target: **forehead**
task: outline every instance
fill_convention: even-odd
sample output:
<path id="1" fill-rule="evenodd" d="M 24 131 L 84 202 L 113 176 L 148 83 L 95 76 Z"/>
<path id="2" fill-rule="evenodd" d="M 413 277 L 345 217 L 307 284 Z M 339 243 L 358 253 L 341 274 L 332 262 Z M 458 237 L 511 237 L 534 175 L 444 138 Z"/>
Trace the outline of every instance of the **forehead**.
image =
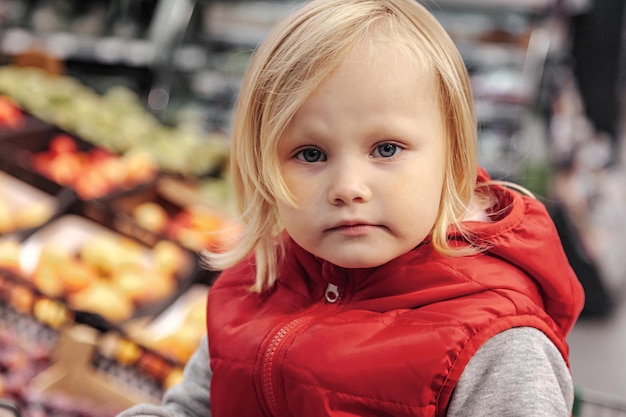
<path id="1" fill-rule="evenodd" d="M 417 35 L 406 27 L 390 26 L 381 23 L 369 29 L 367 36 L 357 41 L 347 49 L 343 57 L 336 63 L 337 67 L 362 59 L 371 62 L 384 62 L 389 66 L 398 65 L 409 67 L 418 75 L 425 75 L 433 72 L 433 58 L 429 55 L 428 46 L 422 44 Z"/>
<path id="2" fill-rule="evenodd" d="M 359 112 L 366 109 L 371 112 L 362 116 L 370 119 L 378 115 L 400 110 L 401 106 L 410 106 L 412 110 L 425 110 L 434 111 L 438 110 L 438 81 L 429 62 L 403 44 L 383 38 L 360 43 L 354 46 L 321 83 L 315 91 L 309 95 L 296 113 L 296 118 L 303 113 L 314 110 L 325 111 L 325 106 L 340 105 L 342 110 Z"/>
<path id="3" fill-rule="evenodd" d="M 408 75 L 401 81 L 405 83 L 411 80 L 424 81 L 424 87 L 435 86 L 434 70 L 432 61 L 422 49 L 405 41 L 400 41 L 381 34 L 378 34 L 356 44 L 348 50 L 344 58 L 338 62 L 331 76 L 336 76 L 340 73 L 355 73 L 368 72 L 377 78 L 372 80 L 373 84 L 385 78 L 397 78 L 402 75 Z"/>

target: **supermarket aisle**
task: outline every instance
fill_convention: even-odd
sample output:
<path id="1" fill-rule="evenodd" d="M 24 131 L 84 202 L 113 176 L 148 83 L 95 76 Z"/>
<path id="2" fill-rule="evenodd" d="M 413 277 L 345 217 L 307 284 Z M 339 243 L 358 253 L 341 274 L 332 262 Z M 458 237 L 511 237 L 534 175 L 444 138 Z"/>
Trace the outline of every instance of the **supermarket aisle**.
<path id="1" fill-rule="evenodd" d="M 596 392 L 620 399 L 626 403 L 626 357 L 625 353 L 626 339 L 626 303 L 622 301 L 617 307 L 611 317 L 603 319 L 581 319 L 576 325 L 569 338 L 570 350 L 570 357 L 575 383 L 582 391 Z"/>
<path id="2" fill-rule="evenodd" d="M 626 186 L 626 27 L 622 27 L 621 43 L 621 61 L 617 70 L 617 87 L 619 92 L 617 115 L 617 141 L 613 142 L 613 166 L 601 172 L 601 180 L 590 181 L 596 189 L 587 221 L 595 232 L 594 244 L 600 245 L 596 248 L 595 255 L 607 288 L 614 301 L 614 309 L 607 318 L 581 318 L 575 326 L 568 340 L 570 347 L 570 358 L 575 384 L 584 395 L 585 391 L 607 396 L 626 406 L 626 265 L 624 236 L 626 232 L 626 194 L 624 190 Z M 592 88 L 596 80 L 588 79 L 588 88 Z M 601 109 L 593 108 L 590 113 L 597 114 Z M 592 106 L 596 103 L 592 100 L 585 105 Z M 591 66 L 597 65 L 597 60 L 592 60 Z M 603 29 L 595 28 L 596 33 L 600 33 Z M 617 414 L 594 414 L 596 415 L 626 415 Z M 593 50 L 584 53 L 593 55 Z M 591 149 L 587 149 L 586 155 L 590 154 Z M 615 104 L 610 98 L 607 102 Z"/>
<path id="3" fill-rule="evenodd" d="M 626 405 L 626 294 L 624 282 L 626 281 L 626 261 L 623 256 L 624 249 L 623 238 L 623 233 L 613 233 L 615 237 L 612 243 L 613 249 L 611 254 L 605 254 L 603 264 L 605 277 L 610 284 L 609 288 L 614 301 L 614 311 L 606 318 L 588 318 L 582 317 L 575 326 L 568 340 L 570 345 L 570 357 L 575 383 L 582 392 L 599 393 Z M 622 185 L 626 174 L 626 137 L 622 136 L 621 142 L 619 166 L 614 173 L 615 178 L 620 176 Z M 623 186 L 617 186 L 613 194 L 620 194 L 623 198 Z M 626 117 L 621 117 L 622 131 L 626 132 Z M 623 214 L 623 204 L 619 210 Z M 626 92 L 624 95 L 626 103 Z"/>
<path id="4" fill-rule="evenodd" d="M 626 218 L 623 213 L 626 206 L 626 195 L 623 191 L 626 184 L 626 170 L 622 164 L 610 170 L 582 170 L 576 175 L 593 185 L 593 194 L 573 204 L 569 203 L 568 207 L 575 207 L 582 202 L 586 208 L 575 216 L 579 234 L 584 239 L 576 245 L 586 248 L 588 258 L 597 269 L 596 273 L 585 268 L 579 268 L 577 272 L 583 284 L 591 281 L 592 275 L 600 276 L 604 289 L 602 293 L 609 294 L 613 308 L 606 308 L 607 302 L 605 297 L 593 293 L 594 285 L 587 285 L 587 299 L 591 308 L 578 321 L 569 338 L 571 364 L 575 382 L 579 388 L 607 394 L 620 398 L 626 405 L 626 356 L 624 355 L 626 343 L 626 259 L 624 255 L 624 236 L 626 232 Z"/>
<path id="5" fill-rule="evenodd" d="M 603 319 L 581 319 L 576 325 L 569 338 L 570 350 L 570 358 L 578 400 L 575 417 L 626 416 L 626 358 L 624 354 L 624 347 L 626 343 L 626 304 L 623 299 L 610 317 Z"/>
<path id="6" fill-rule="evenodd" d="M 624 212 L 626 198 L 623 190 L 626 183 L 626 105 L 622 105 L 620 121 L 620 139 L 618 143 L 616 165 L 605 174 L 605 180 L 600 205 L 611 208 L 615 215 L 607 216 L 607 211 L 597 210 L 602 214 L 595 217 L 613 217 L 613 220 L 622 219 L 618 224 L 614 222 L 604 222 L 601 240 L 607 243 L 598 254 L 599 265 L 614 303 L 614 311 L 607 318 L 581 318 L 575 326 L 568 340 L 570 345 L 570 359 L 575 383 L 582 395 L 586 392 L 594 396 L 626 406 L 626 260 L 624 256 L 624 243 L 623 238 L 625 229 Z M 626 71 L 623 72 L 621 103 L 626 103 Z M 593 412 L 581 413 L 581 417 L 599 415 L 626 415 L 622 413 L 604 414 Z"/>

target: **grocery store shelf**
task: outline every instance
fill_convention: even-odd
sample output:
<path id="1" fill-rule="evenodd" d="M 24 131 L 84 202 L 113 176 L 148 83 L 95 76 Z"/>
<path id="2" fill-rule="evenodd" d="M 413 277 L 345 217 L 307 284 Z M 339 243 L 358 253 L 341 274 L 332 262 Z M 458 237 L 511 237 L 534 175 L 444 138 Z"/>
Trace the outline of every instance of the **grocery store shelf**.
<path id="1" fill-rule="evenodd" d="M 534 13 L 543 13 L 551 7 L 555 3 L 551 0 L 430 0 L 425 4 L 433 3 L 439 6 L 448 8 L 471 9 L 475 10 L 479 9 L 489 11 L 499 12 L 513 10 L 517 12 Z"/>
<path id="2" fill-rule="evenodd" d="M 22 28 L 10 28 L 0 31 L 0 52 L 10 56 L 14 56 L 33 49 L 40 49 L 57 58 L 65 60 L 91 61 L 105 65 L 120 64 L 136 67 L 143 66 L 150 66 L 154 59 L 156 47 L 154 43 L 148 40 L 135 38 L 125 38 L 112 36 L 102 37 L 90 37 L 64 32 L 38 33 Z"/>

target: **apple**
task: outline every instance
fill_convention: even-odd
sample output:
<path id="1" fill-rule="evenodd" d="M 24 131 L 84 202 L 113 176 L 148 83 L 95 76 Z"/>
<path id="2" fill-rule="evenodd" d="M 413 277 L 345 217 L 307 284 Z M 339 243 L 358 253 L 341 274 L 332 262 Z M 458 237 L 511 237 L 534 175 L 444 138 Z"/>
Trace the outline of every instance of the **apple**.
<path id="1" fill-rule="evenodd" d="M 25 119 L 23 114 L 21 110 L 17 104 L 10 98 L 6 96 L 0 96 L 0 124 L 8 127 L 12 129 L 19 129 L 23 126 Z"/>
<path id="2" fill-rule="evenodd" d="M 139 204 L 132 209 L 132 215 L 138 225 L 154 233 L 163 233 L 169 221 L 169 216 L 165 209 L 157 203 L 153 202 L 144 202 Z"/>
<path id="3" fill-rule="evenodd" d="M 8 238 L 0 239 L 0 267 L 11 270 L 12 272 L 17 273 L 21 270 L 20 261 L 21 247 L 21 243 L 14 239 Z"/>
<path id="4" fill-rule="evenodd" d="M 49 150 L 54 154 L 73 153 L 77 153 L 77 145 L 75 141 L 69 135 L 65 134 L 58 134 L 51 140 L 48 146 Z"/>

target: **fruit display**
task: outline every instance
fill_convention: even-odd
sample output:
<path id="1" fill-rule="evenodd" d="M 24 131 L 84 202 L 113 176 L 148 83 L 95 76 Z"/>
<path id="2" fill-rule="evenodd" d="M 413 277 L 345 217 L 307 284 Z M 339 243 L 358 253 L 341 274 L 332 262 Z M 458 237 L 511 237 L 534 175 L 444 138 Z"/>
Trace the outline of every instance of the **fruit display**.
<path id="1" fill-rule="evenodd" d="M 3 235 L 15 232 L 34 228 L 40 226 L 50 219 L 57 209 L 57 202 L 54 196 L 48 194 L 12 176 L 0 171 L 0 235 Z"/>
<path id="2" fill-rule="evenodd" d="M 204 271 L 199 264 L 202 250 L 218 252 L 225 251 L 241 232 L 234 213 L 227 170 L 228 142 L 222 132 L 205 134 L 189 127 L 165 126 L 149 113 L 136 95 L 125 87 L 115 87 L 99 95 L 71 77 L 59 76 L 54 79 L 37 69 L 0 66 L 0 395 L 17 400 L 25 417 L 69 416 L 114 417 L 114 408 L 85 401 L 95 392 L 140 393 L 140 397 L 159 401 L 164 391 L 181 380 L 183 367 L 205 334 L 206 296 L 217 271 Z M 87 346 L 80 343 L 64 353 L 60 351 L 62 337 L 79 325 L 88 327 L 80 335 L 96 333 Z M 90 375 L 83 384 L 71 383 L 74 365 Z M 92 389 L 89 380 L 102 385 L 103 389 Z M 90 361 L 76 362 L 87 354 Z M 60 357 L 71 358 L 65 365 Z"/>
<path id="3" fill-rule="evenodd" d="M 96 341 L 97 349 L 94 365 L 110 378 L 125 382 L 128 388 L 140 393 L 144 398 L 144 402 L 159 402 L 165 390 L 180 382 L 182 378 L 183 365 L 168 358 L 122 333 L 114 331 L 109 331 L 100 335 Z"/>
<path id="4" fill-rule="evenodd" d="M 140 150 L 150 155 L 162 171 L 192 177 L 215 174 L 222 170 L 228 157 L 229 143 L 224 133 L 220 132 L 207 133 L 198 128 L 165 125 L 148 112 L 136 93 L 123 86 L 111 87 L 105 94 L 99 94 L 76 79 L 69 76 L 52 76 L 39 68 L 24 68 L 7 65 L 0 67 L 0 93 L 9 97 L 25 110 L 41 119 L 112 153 L 119 154 Z"/>
<path id="5" fill-rule="evenodd" d="M 158 242 L 152 247 L 148 247 L 128 236 L 120 234 L 77 214 L 66 214 L 53 221 L 22 242 L 7 240 L 0 242 L 0 264 L 13 269 L 45 295 L 65 300 L 70 308 L 77 311 L 94 313 L 112 323 L 118 323 L 149 311 L 155 311 L 169 299 L 192 278 L 195 271 L 195 259 L 192 254 L 170 241 L 164 240 Z"/>
<path id="6" fill-rule="evenodd" d="M 46 297 L 22 280 L 10 270 L 3 270 L 0 264 L 0 319 L 0 325 L 6 325 L 12 328 L 19 328 L 22 337 L 34 339 L 37 345 L 50 351 L 56 343 L 56 339 L 59 329 L 74 319 L 73 314 L 63 302 Z"/>
<path id="7" fill-rule="evenodd" d="M 87 150 L 82 150 L 78 146 L 75 138 L 63 133 L 56 133 L 50 139 L 47 149 L 33 153 L 31 163 L 35 171 L 48 178 L 62 185 L 72 187 L 82 199 L 91 199 L 101 197 L 111 193 L 131 189 L 153 180 L 159 168 L 147 152 L 135 151 L 119 156 L 101 148 L 93 147 Z"/>
<path id="8" fill-rule="evenodd" d="M 131 337 L 148 347 L 180 364 L 185 364 L 196 349 L 206 331 L 206 304 L 209 286 L 201 284 L 196 284 L 191 287 L 163 312 L 157 316 L 148 320 L 142 319 L 127 324 L 124 329 Z"/>
<path id="9" fill-rule="evenodd" d="M 17 130 L 23 127 L 25 123 L 25 117 L 18 105 L 10 98 L 6 96 L 0 96 L 0 126 L 8 129 Z"/>
<path id="10" fill-rule="evenodd" d="M 184 207 L 175 213 L 169 214 L 164 207 L 157 203 L 149 201 L 138 204 L 132 211 L 132 216 L 139 225 L 151 231 L 162 234 L 180 243 L 187 248 L 199 252 L 206 249 L 216 252 L 222 251 L 227 248 L 236 237 L 239 229 L 233 219 L 217 210 L 198 204 Z"/>
<path id="11" fill-rule="evenodd" d="M 150 186 L 131 194 L 119 196 L 106 200 L 112 215 L 120 226 L 132 230 L 135 234 L 143 236 L 149 242 L 159 236 L 168 238 L 195 252 L 201 252 L 206 249 L 215 252 L 221 252 L 227 249 L 236 239 L 240 231 L 240 227 L 235 217 L 225 204 L 220 205 L 203 201 L 197 192 L 190 188 L 188 184 L 172 178 L 161 177 Z M 227 201 L 227 198 L 216 197 L 211 201 Z M 226 185 L 226 180 L 214 179 L 222 186 Z"/>
<path id="12" fill-rule="evenodd" d="M 0 240 L 0 270 L 4 269 L 9 271 L 12 273 L 19 273 L 21 269 L 20 259 L 22 246 L 20 241 L 13 237 L 5 237 Z"/>
<path id="13" fill-rule="evenodd" d="M 45 132 L 53 129 L 53 126 L 34 116 L 24 111 L 13 99 L 8 96 L 0 94 L 0 139 L 11 137 L 17 134 L 24 134 L 34 132 Z"/>
<path id="14" fill-rule="evenodd" d="M 69 309 L 60 302 L 37 293 L 14 276 L 10 277 L 0 271 L 0 397 L 10 400 L 18 406 L 23 417 L 45 417 L 52 416 L 75 417 L 113 417 L 120 411 L 137 402 L 158 402 L 165 390 L 181 379 L 182 369 L 171 361 L 113 331 L 104 333 L 83 324 L 76 324 Z"/>

